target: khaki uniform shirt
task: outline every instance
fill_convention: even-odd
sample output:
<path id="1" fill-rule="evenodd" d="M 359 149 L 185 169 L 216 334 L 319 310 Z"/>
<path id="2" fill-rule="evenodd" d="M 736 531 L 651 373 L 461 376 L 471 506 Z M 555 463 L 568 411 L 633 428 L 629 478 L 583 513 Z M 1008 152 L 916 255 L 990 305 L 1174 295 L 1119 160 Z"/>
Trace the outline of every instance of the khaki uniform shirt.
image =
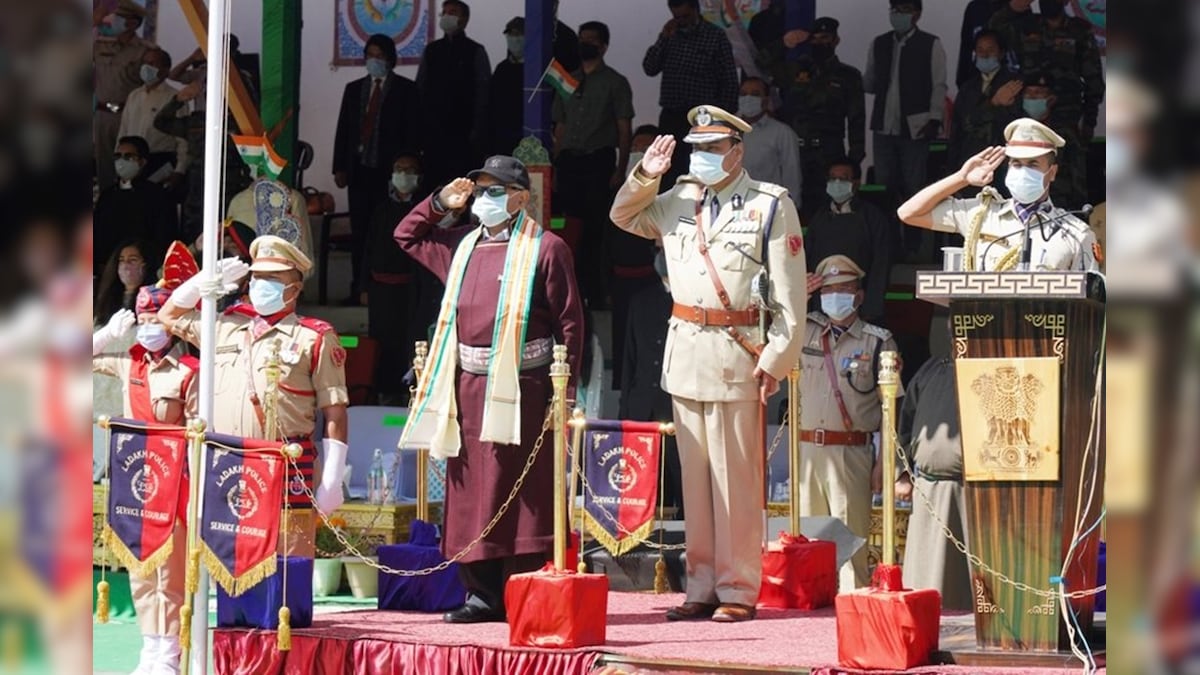
<path id="1" fill-rule="evenodd" d="M 114 38 L 106 37 L 96 37 L 93 48 L 94 58 L 94 95 L 97 102 L 124 104 L 129 94 L 143 85 L 139 75 L 141 60 L 145 51 L 152 44 L 135 35 L 131 40 L 123 44 Z"/>
<path id="2" fill-rule="evenodd" d="M 301 318 L 292 312 L 272 326 L 250 312 L 243 313 L 237 306 L 219 316 L 216 323 L 214 431 L 243 437 L 264 438 L 264 433 L 251 399 L 252 393 L 264 402 L 267 389 L 266 369 L 274 341 L 281 340 L 278 420 L 281 433 L 287 439 L 312 436 L 315 426 L 316 409 L 349 404 L 344 368 L 346 353 L 332 327 L 322 321 Z M 191 311 L 179 320 L 173 331 L 179 336 L 198 346 L 200 337 L 200 311 Z"/>
<path id="3" fill-rule="evenodd" d="M 183 424 L 187 416 L 196 414 L 198 377 L 195 372 L 180 363 L 179 358 L 185 354 L 183 345 L 178 344 L 156 363 L 151 356 L 135 346 L 134 350 L 148 362 L 147 375 L 155 420 L 142 420 L 148 422 L 160 422 L 166 424 Z M 127 384 L 129 381 L 134 357 L 129 351 L 116 353 L 107 352 L 93 358 L 93 372 L 111 376 L 123 382 L 122 395 L 123 417 L 133 418 Z"/>
<path id="4" fill-rule="evenodd" d="M 805 430 L 850 431 L 874 432 L 879 430 L 881 422 L 880 396 L 877 387 L 878 364 L 875 359 L 880 351 L 898 351 L 896 343 L 889 331 L 858 319 L 835 341 L 829 317 L 820 311 L 808 314 L 801 356 L 801 428 Z M 830 350 L 837 380 L 851 423 L 851 428 L 847 430 L 826 370 L 822 336 L 829 332 Z"/>
<path id="5" fill-rule="evenodd" d="M 1062 209 L 1055 207 L 1047 200 L 1031 218 L 1030 242 L 1031 246 L 1030 271 L 1097 271 L 1095 236 L 1086 223 Z M 1019 217 L 1013 200 L 1004 198 L 991 187 L 983 189 L 992 194 L 992 199 L 983 218 L 976 250 L 976 271 L 995 271 L 996 263 L 1012 248 L 1021 249 L 1025 226 Z M 934 229 L 941 232 L 958 233 L 967 238 L 978 208 L 982 208 L 982 191 L 979 196 L 968 199 L 949 198 L 938 204 L 932 212 Z"/>
<path id="6" fill-rule="evenodd" d="M 716 196 L 719 208 L 715 221 L 709 212 L 714 192 L 690 176 L 681 177 L 672 190 L 658 196 L 660 180 L 644 178 L 639 169 L 633 171 L 617 194 L 610 215 L 617 227 L 648 239 L 661 239 L 665 253 L 672 296 L 676 304 L 719 310 L 723 307 L 698 246 L 696 220 L 700 218 L 708 241 L 709 255 L 729 296 L 731 310 L 745 310 L 756 306 L 751 286 L 761 269 L 764 253 L 769 261 L 772 320 L 762 354 L 755 360 L 722 326 L 702 326 L 674 317 L 670 319 L 663 361 L 662 389 L 671 395 L 699 401 L 742 401 L 756 399 L 759 391 L 753 373 L 756 366 L 780 380 L 788 376 L 800 352 L 800 322 L 807 300 L 805 281 L 806 270 L 799 216 L 784 187 L 753 180 L 744 172 Z M 753 345 L 763 344 L 758 327 L 739 327 Z M 764 232 L 774 203 L 774 223 L 764 251 Z"/>

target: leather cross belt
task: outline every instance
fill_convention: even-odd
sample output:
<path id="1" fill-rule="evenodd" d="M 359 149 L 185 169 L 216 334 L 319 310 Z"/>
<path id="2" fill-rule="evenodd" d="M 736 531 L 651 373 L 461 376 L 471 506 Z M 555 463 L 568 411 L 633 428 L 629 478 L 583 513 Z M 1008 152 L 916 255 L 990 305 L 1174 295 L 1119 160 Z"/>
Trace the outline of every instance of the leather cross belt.
<path id="1" fill-rule="evenodd" d="M 820 429 L 810 430 L 801 429 L 799 439 L 803 442 L 808 442 L 818 446 L 861 446 L 870 443 L 871 434 L 859 431 L 837 431 Z"/>
<path id="2" fill-rule="evenodd" d="M 704 326 L 737 327 L 750 327 L 758 325 L 759 317 L 759 311 L 756 307 L 743 310 L 726 310 L 683 305 L 679 303 L 674 303 L 672 312 L 672 316 L 688 322 Z"/>

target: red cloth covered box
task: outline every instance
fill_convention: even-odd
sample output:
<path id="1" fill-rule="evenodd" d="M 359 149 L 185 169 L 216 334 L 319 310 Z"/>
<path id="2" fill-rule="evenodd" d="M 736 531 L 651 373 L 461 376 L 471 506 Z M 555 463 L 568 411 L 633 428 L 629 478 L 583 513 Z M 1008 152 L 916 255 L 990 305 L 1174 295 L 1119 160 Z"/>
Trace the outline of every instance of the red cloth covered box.
<path id="1" fill-rule="evenodd" d="M 567 649 L 605 644 L 608 585 L 607 576 L 598 574 L 579 574 L 571 570 L 556 571 L 550 563 L 542 571 L 513 575 L 508 581 L 505 590 L 505 603 L 510 631 L 510 645 L 531 647 Z"/>
<path id="2" fill-rule="evenodd" d="M 833 542 L 808 539 L 802 535 L 794 536 L 786 532 L 781 532 L 778 539 L 769 543 L 767 549 L 762 556 L 762 578 L 757 606 L 768 608 L 812 610 L 832 605 L 837 592 L 838 581 L 836 558 L 836 546 Z"/>
<path id="3" fill-rule="evenodd" d="M 934 589 L 904 590 L 899 580 L 899 567 L 886 568 L 880 564 L 873 579 L 871 587 L 840 594 L 836 598 L 836 617 L 839 665 L 846 668 L 902 670 L 929 664 L 938 644 L 941 601 L 940 593 Z"/>

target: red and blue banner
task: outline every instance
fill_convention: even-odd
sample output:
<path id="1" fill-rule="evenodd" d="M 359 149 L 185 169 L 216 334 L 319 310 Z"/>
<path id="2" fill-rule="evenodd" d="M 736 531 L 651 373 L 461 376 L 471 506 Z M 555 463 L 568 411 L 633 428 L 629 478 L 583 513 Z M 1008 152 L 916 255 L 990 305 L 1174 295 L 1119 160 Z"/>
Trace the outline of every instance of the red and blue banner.
<path id="1" fill-rule="evenodd" d="M 183 427 L 146 425 L 143 421 L 115 418 L 110 421 L 109 452 L 109 486 L 105 535 L 117 558 L 136 576 L 147 577 L 164 563 L 172 553 L 172 535 L 177 519 L 185 514 L 187 497 L 186 471 L 187 459 L 187 438 Z"/>
<path id="2" fill-rule="evenodd" d="M 227 594 L 235 598 L 275 573 L 277 541 L 280 534 L 280 518 L 284 490 L 287 458 L 281 453 L 281 443 L 210 433 L 205 436 L 205 474 L 201 505 L 200 532 L 203 560 L 208 571 Z"/>
<path id="3" fill-rule="evenodd" d="M 584 477 L 591 489 L 585 492 L 584 524 L 589 533 L 614 556 L 623 554 L 636 547 L 651 531 L 658 494 L 661 446 L 660 425 L 656 422 L 628 422 L 609 420 L 587 420 L 583 440 Z"/>

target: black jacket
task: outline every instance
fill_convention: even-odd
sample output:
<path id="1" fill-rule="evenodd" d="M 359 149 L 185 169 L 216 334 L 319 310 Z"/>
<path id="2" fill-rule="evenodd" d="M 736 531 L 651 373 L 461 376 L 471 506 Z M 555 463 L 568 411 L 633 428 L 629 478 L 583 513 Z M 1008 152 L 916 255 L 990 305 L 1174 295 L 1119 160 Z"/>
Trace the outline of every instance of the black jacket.
<path id="1" fill-rule="evenodd" d="M 376 168 L 389 169 L 397 154 L 402 151 L 413 150 L 418 147 L 417 138 L 419 104 L 416 85 L 412 80 L 389 72 L 384 89 L 376 131 L 379 137 Z M 362 121 L 369 96 L 372 78 L 366 76 L 345 85 L 337 123 L 333 153 L 332 171 L 352 173 L 354 168 L 360 163 L 359 148 Z"/>

